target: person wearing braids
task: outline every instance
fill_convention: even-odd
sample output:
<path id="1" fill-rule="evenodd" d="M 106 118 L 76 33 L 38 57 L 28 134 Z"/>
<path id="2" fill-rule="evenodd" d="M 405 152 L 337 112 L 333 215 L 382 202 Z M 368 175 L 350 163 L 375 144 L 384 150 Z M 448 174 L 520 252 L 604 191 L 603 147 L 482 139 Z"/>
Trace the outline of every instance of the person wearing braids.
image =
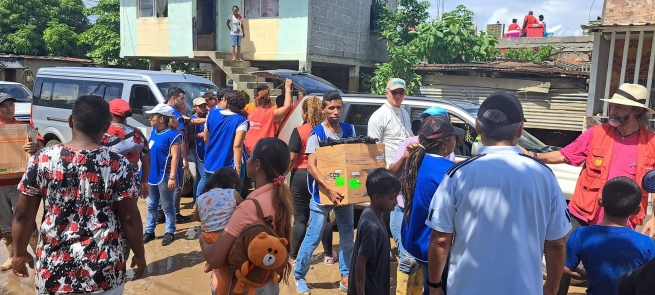
<path id="1" fill-rule="evenodd" d="M 231 294 L 233 278 L 230 272 L 228 263 L 228 254 L 234 243 L 242 231 L 259 220 L 255 203 L 247 200 L 254 199 L 260 203 L 264 216 L 271 216 L 273 221 L 273 228 L 278 237 L 291 240 L 291 224 L 292 216 L 291 199 L 289 187 L 284 183 L 285 177 L 289 167 L 290 153 L 287 144 L 276 138 L 263 138 L 255 145 L 250 158 L 247 162 L 246 168 L 248 176 L 254 180 L 255 190 L 235 209 L 222 234 L 214 244 L 207 244 L 203 239 L 199 239 L 203 255 L 212 268 L 218 269 L 221 277 L 214 294 Z M 279 293 L 279 285 L 272 282 L 257 290 L 257 294 L 273 295 Z M 286 283 L 291 272 L 290 264 L 287 264 L 281 275 L 279 282 Z M 286 250 L 290 251 L 291 244 L 286 244 Z"/>
<path id="2" fill-rule="evenodd" d="M 308 164 L 308 157 L 305 153 L 307 145 L 307 141 L 312 130 L 324 120 L 322 108 L 322 101 L 315 96 L 304 99 L 302 106 L 302 116 L 304 124 L 295 128 L 292 132 L 289 142 L 289 146 L 291 154 L 290 163 L 291 179 L 290 184 L 293 202 L 294 211 L 293 238 L 291 242 L 290 262 L 295 266 L 295 261 L 297 257 L 299 249 L 305 236 L 310 213 L 310 202 L 312 195 L 307 186 Z M 321 240 L 323 245 L 325 257 L 323 261 L 327 264 L 334 264 L 338 259 L 337 253 L 332 251 L 332 224 L 325 222 Z"/>
<path id="3" fill-rule="evenodd" d="M 290 111 L 292 103 L 292 82 L 289 78 L 285 80 L 285 95 L 284 106 L 277 108 L 272 107 L 276 105 L 271 100 L 268 86 L 264 85 L 259 86 L 255 91 L 255 101 L 256 107 L 253 111 L 248 111 L 248 119 L 250 126 L 245 138 L 245 142 L 247 153 L 250 154 L 256 143 L 263 138 L 276 136 L 277 125 L 287 114 Z"/>
<path id="4" fill-rule="evenodd" d="M 423 284 L 423 294 L 428 295 L 430 291 L 426 284 L 428 276 L 428 251 L 431 228 L 424 223 L 429 214 L 429 206 L 434 194 L 445 175 L 447 170 L 456 164 L 445 158 L 453 152 L 456 146 L 456 136 L 465 134 L 465 130 L 453 126 L 448 115 L 445 113 L 428 117 L 423 120 L 419 134 L 419 145 L 412 150 L 406 161 L 404 182 L 402 189 L 404 205 L 404 216 L 401 233 L 404 248 L 418 263 L 422 272 Z M 446 282 L 447 270 L 443 271 L 443 281 Z M 420 276 L 415 276 L 416 281 L 420 280 Z M 411 292 L 416 295 L 419 292 Z M 446 290 L 444 286 L 444 295 Z"/>

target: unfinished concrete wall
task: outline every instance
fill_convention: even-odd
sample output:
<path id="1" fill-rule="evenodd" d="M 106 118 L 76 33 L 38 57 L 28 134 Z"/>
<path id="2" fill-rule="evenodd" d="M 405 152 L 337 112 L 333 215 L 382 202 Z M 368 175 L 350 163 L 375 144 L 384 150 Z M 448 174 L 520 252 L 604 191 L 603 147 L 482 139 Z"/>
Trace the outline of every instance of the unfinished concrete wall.
<path id="1" fill-rule="evenodd" d="M 650 23 L 655 22 L 655 3 L 651 0 L 605 0 L 603 23 L 607 24 L 620 23 Z"/>
<path id="2" fill-rule="evenodd" d="M 370 14 L 372 1 L 360 0 L 351 1 L 343 0 L 311 0 L 310 6 L 309 54 L 340 58 L 357 59 L 368 61 L 382 62 L 386 60 L 386 52 L 383 42 L 377 40 L 380 36 L 370 31 Z"/>

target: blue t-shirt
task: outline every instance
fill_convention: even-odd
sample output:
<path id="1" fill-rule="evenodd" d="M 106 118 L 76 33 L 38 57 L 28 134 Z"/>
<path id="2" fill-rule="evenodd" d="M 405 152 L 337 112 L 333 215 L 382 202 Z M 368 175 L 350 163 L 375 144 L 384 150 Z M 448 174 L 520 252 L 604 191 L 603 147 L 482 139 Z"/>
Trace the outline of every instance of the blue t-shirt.
<path id="1" fill-rule="evenodd" d="M 655 257 L 655 242 L 649 237 L 626 227 L 593 225 L 576 229 L 568 239 L 566 253 L 566 267 L 573 270 L 582 262 L 587 273 L 588 288 L 586 294 L 617 294 L 617 281 L 621 275 L 642 265 Z"/>
<path id="2" fill-rule="evenodd" d="M 174 107 L 176 106 L 172 106 L 174 111 L 173 113 L 173 117 L 179 122 L 179 127 L 177 128 L 180 132 L 181 131 L 185 129 L 185 124 L 184 126 L 185 121 L 183 115 Z"/>
<path id="3" fill-rule="evenodd" d="M 205 149 L 205 143 L 203 138 L 199 138 L 195 137 L 195 146 L 192 148 L 195 148 L 197 153 L 198 158 L 200 161 L 204 161 Z M 199 124 L 201 125 L 197 125 L 193 126 L 194 130 L 193 134 L 195 135 L 204 133 L 204 124 Z M 193 115 L 189 117 L 195 119 L 200 118 L 195 115 Z"/>
<path id="4" fill-rule="evenodd" d="M 424 262 L 428 262 L 428 253 L 430 234 L 432 230 L 425 222 L 428 218 L 431 202 L 436 191 L 439 185 L 443 179 L 448 169 L 455 165 L 455 163 L 440 156 L 426 154 L 420 166 L 416 182 L 416 186 L 411 206 L 412 210 L 408 219 L 403 218 L 403 223 L 401 231 L 403 245 L 408 253 L 417 259 Z"/>

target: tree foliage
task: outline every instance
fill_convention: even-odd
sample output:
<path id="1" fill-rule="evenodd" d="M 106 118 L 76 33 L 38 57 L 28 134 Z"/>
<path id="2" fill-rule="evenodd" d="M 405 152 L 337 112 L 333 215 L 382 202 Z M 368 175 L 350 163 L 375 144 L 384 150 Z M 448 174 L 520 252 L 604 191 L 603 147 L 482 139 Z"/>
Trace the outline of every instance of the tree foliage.
<path id="1" fill-rule="evenodd" d="M 0 52 L 19 54 L 44 55 L 79 56 L 81 53 L 76 45 L 76 36 L 90 26 L 84 14 L 85 7 L 81 0 L 0 0 L 0 36 L 6 36 L 6 38 L 0 38 Z"/>
<path id="2" fill-rule="evenodd" d="M 496 57 L 498 51 L 494 48 L 498 43 L 497 38 L 487 33 L 486 31 L 476 32 L 473 23 L 474 13 L 461 4 L 454 11 L 442 13 L 441 18 L 419 24 L 416 31 L 409 32 L 417 37 L 412 40 L 411 45 L 417 48 L 419 56 L 426 58 L 428 63 L 454 63 L 483 62 Z"/>
<path id="3" fill-rule="evenodd" d="M 549 44 L 548 45 L 542 46 L 535 53 L 535 50 L 531 48 L 511 49 L 507 50 L 504 54 L 505 59 L 528 61 L 532 61 L 543 62 L 549 60 L 551 53 L 555 46 Z"/>
<path id="4" fill-rule="evenodd" d="M 416 35 L 410 32 L 415 31 L 417 26 L 426 21 L 429 17 L 428 9 L 430 4 L 426 1 L 408 0 L 398 0 L 399 9 L 390 10 L 385 6 L 378 6 L 379 18 L 376 23 L 378 28 L 381 30 L 382 38 L 386 44 L 388 62 L 381 64 L 376 64 L 376 68 L 371 83 L 371 93 L 381 94 L 385 93 L 388 80 L 395 77 L 400 78 L 405 80 L 407 84 L 406 90 L 408 94 L 412 94 L 421 86 L 420 76 L 415 73 L 413 69 L 421 61 L 418 57 L 416 48 L 409 45 L 416 36 Z"/>
<path id="5" fill-rule="evenodd" d="M 119 0 L 100 0 L 96 6 L 87 10 L 87 16 L 98 16 L 92 27 L 79 35 L 78 43 L 89 47 L 90 51 L 85 55 L 103 66 L 107 66 L 111 65 L 125 67 L 146 68 L 148 64 L 148 60 L 136 59 L 125 59 L 120 57 L 120 4 Z"/>
<path id="6" fill-rule="evenodd" d="M 430 63 L 455 63 L 482 62 L 490 60 L 496 57 L 498 52 L 496 47 L 498 40 L 486 32 L 476 32 L 473 23 L 474 13 L 461 4 L 453 11 L 444 13 L 439 19 L 428 20 L 429 16 L 428 11 L 429 5 L 427 1 L 420 2 L 416 0 L 399 0 L 399 9 L 392 11 L 382 6 L 375 9 L 387 10 L 380 13 L 381 19 L 377 21 L 377 27 L 382 29 L 382 38 L 386 43 L 388 62 L 383 64 L 377 64 L 372 81 L 371 92 L 381 94 L 385 92 L 386 84 L 389 79 L 395 77 L 404 79 L 407 84 L 407 92 L 411 94 L 416 92 L 421 85 L 421 77 L 414 72 L 415 66 L 424 60 Z"/>

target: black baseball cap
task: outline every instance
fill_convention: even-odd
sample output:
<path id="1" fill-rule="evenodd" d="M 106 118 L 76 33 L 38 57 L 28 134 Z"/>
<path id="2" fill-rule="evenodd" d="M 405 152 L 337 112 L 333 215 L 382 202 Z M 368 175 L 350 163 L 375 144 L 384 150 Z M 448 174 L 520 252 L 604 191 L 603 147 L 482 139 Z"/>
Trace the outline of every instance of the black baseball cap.
<path id="1" fill-rule="evenodd" d="M 465 131 L 461 128 L 453 126 L 448 116 L 446 115 L 436 115 L 425 118 L 422 122 L 421 127 L 418 134 L 419 138 L 426 139 L 438 139 L 445 138 L 451 135 L 464 135 Z"/>
<path id="2" fill-rule="evenodd" d="M 487 97 L 480 106 L 478 112 L 477 119 L 485 125 L 493 125 L 502 126 L 522 122 L 527 122 L 525 119 L 522 106 L 516 95 L 503 91 L 497 91 Z M 487 110 L 493 110 L 491 109 L 500 111 L 506 115 L 507 120 L 500 122 L 495 122 L 484 118 L 483 115 Z"/>
<path id="3" fill-rule="evenodd" d="M 651 193 L 655 193 L 655 170 L 651 170 L 645 174 L 642 180 L 642 187 L 646 192 Z"/>

